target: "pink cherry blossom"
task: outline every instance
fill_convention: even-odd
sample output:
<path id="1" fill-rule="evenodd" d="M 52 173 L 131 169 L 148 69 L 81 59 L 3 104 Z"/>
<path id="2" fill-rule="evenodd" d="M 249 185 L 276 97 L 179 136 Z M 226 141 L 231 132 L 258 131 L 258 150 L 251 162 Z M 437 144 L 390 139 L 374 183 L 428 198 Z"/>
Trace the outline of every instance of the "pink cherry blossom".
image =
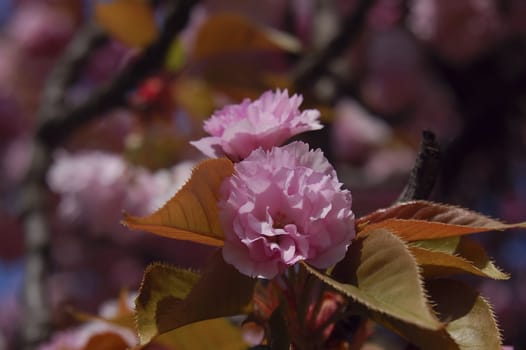
<path id="1" fill-rule="evenodd" d="M 294 142 L 282 147 L 275 147 L 268 151 L 258 148 L 245 159 L 235 165 L 235 174 L 222 184 L 220 192 L 219 213 L 225 235 L 223 254 L 225 261 L 233 265 L 243 274 L 271 279 L 288 267 L 302 260 L 319 268 L 326 268 L 336 263 L 343 258 L 350 243 L 355 234 L 354 223 L 354 215 L 351 209 L 351 195 L 349 191 L 341 189 L 342 184 L 338 181 L 336 172 L 323 155 L 322 150 L 309 151 L 308 145 L 302 142 Z"/>
<path id="2" fill-rule="evenodd" d="M 267 151 L 274 146 L 279 146 L 289 138 L 302 132 L 321 129 L 322 125 L 318 121 L 320 114 L 318 110 L 307 110 L 300 112 L 299 107 L 303 100 L 302 96 L 295 94 L 289 98 L 287 90 L 282 91 L 278 90 L 275 92 L 267 91 L 254 101 L 246 99 L 239 104 L 225 106 L 210 117 L 204 124 L 204 130 L 212 135 L 190 143 L 209 157 L 218 157 L 226 155 L 236 161 L 245 158 L 254 150 L 260 147 Z"/>

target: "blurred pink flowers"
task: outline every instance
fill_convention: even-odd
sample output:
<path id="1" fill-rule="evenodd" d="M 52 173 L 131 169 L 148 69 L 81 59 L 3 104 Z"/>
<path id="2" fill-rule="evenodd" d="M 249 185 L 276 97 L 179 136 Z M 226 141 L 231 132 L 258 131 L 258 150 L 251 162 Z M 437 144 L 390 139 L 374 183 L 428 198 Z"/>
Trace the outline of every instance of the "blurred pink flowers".
<path id="1" fill-rule="evenodd" d="M 225 242 L 223 253 L 224 260 L 233 265 L 243 274 L 271 279 L 291 265 L 303 260 L 319 268 L 327 268 L 342 259 L 355 233 L 354 224 L 354 215 L 351 209 L 351 193 L 347 190 L 342 190 L 335 171 L 324 156 L 321 150 L 309 151 L 309 146 L 302 142 L 295 142 L 282 147 L 275 147 L 268 151 L 259 148 L 244 160 L 235 165 L 235 174 L 221 185 L 220 216 L 225 234 Z"/>
<path id="2" fill-rule="evenodd" d="M 60 200 L 58 208 L 59 217 L 65 223 L 75 223 L 93 234 L 124 232 L 128 235 L 112 235 L 113 238 L 120 237 L 124 239 L 133 238 L 128 231 L 119 223 L 123 209 L 138 214 L 145 214 L 156 209 L 182 186 L 191 172 L 194 162 L 182 162 L 170 169 L 166 169 L 151 173 L 147 169 L 131 165 L 122 157 L 116 154 L 97 151 L 74 153 L 58 152 L 47 176 L 47 180 L 51 190 L 60 195 Z"/>
<path id="3" fill-rule="evenodd" d="M 315 315 L 316 303 L 310 304 L 307 311 L 307 318 L 306 316 L 307 326 L 311 332 L 315 332 L 321 330 L 325 339 L 329 337 L 334 328 L 335 323 L 327 323 L 331 318 L 345 303 L 344 298 L 339 294 L 332 291 L 325 291 L 317 298 L 321 299 L 316 301 L 320 305 Z"/>
<path id="4" fill-rule="evenodd" d="M 211 116 L 204 124 L 204 130 L 212 135 L 190 143 L 206 155 L 212 157 L 218 157 L 226 155 L 235 161 L 245 158 L 254 150 L 261 146 L 265 151 L 274 146 L 279 146 L 289 138 L 302 132 L 321 129 L 322 125 L 318 121 L 320 114 L 318 110 L 307 110 L 300 112 L 299 107 L 303 99 L 300 95 L 289 96 L 287 90 L 282 91 L 278 90 L 275 92 L 267 91 L 254 101 L 246 99 L 239 104 L 226 106 Z"/>
<path id="5" fill-rule="evenodd" d="M 45 2 L 29 2 L 17 8 L 7 27 L 7 32 L 20 47 L 29 54 L 34 55 L 53 55 L 59 53 L 69 41 L 75 30 L 75 21 L 71 14 L 57 6 L 50 5 Z"/>
<path id="6" fill-rule="evenodd" d="M 447 59 L 458 62 L 465 62 L 471 60 L 490 48 L 505 35 L 506 26 L 513 23 L 511 18 L 503 22 L 504 17 L 496 1 L 477 0 L 455 1 L 420 0 L 413 2 L 408 18 L 408 26 L 414 33 L 416 37 L 431 45 L 441 55 Z M 509 14 L 514 12 L 510 6 Z"/>
<path id="7" fill-rule="evenodd" d="M 144 212 L 143 200 L 135 200 L 135 193 L 129 194 L 127 189 L 133 174 L 127 163 L 118 155 L 96 151 L 98 152 L 84 152 L 80 154 L 69 154 L 65 152 L 57 154 L 56 158 L 48 173 L 48 183 L 52 191 L 61 195 L 58 211 L 61 218 L 68 222 L 76 221 L 86 227 L 89 231 L 98 233 L 105 232 L 117 232 L 120 228 L 118 218 L 120 217 L 123 207 L 133 211 Z"/>
<path id="8" fill-rule="evenodd" d="M 363 107 L 353 100 L 347 99 L 338 103 L 335 108 L 335 118 L 331 136 L 332 146 L 335 154 L 338 158 L 357 163 L 365 161 L 373 151 L 381 147 L 387 143 L 392 136 L 392 131 L 388 124 L 382 120 L 368 113 Z"/>

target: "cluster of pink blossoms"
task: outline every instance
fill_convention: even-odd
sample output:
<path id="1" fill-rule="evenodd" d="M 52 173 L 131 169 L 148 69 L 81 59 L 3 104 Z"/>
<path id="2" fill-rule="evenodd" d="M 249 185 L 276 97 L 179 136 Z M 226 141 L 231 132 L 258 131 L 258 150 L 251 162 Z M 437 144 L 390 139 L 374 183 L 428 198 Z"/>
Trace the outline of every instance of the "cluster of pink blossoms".
<path id="1" fill-rule="evenodd" d="M 278 92 L 267 92 L 254 102 L 247 100 L 238 105 L 227 106 L 205 122 L 205 129 L 215 135 L 192 143 L 208 155 L 227 155 L 232 159 L 240 159 L 234 166 L 234 175 L 223 182 L 220 190 L 219 215 L 225 235 L 223 254 L 225 261 L 233 265 L 242 273 L 249 276 L 271 279 L 296 263 L 303 260 L 319 268 L 326 268 L 342 260 L 355 233 L 350 191 L 343 189 L 334 169 L 320 150 L 310 150 L 308 145 L 302 142 L 294 142 L 281 147 L 276 147 L 292 136 L 305 131 L 320 129 L 319 111 L 311 110 L 301 113 L 298 109 L 302 99 L 297 94 L 289 98 L 287 91 Z M 213 144 L 212 148 L 200 147 Z"/>

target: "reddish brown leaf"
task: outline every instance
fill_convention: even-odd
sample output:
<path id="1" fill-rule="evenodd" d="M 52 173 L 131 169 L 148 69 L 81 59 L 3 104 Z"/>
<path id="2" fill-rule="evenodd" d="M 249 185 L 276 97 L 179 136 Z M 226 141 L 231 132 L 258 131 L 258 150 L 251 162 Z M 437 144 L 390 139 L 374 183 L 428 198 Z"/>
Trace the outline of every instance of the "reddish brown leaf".
<path id="1" fill-rule="evenodd" d="M 191 70 L 197 70 L 208 86 L 228 96 L 235 101 L 240 101 L 246 98 L 255 99 L 268 89 L 281 88 L 292 88 L 290 77 L 276 69 L 276 64 L 285 52 L 297 52 L 302 48 L 298 40 L 283 32 L 279 32 L 263 26 L 238 13 L 228 12 L 212 14 L 199 28 L 192 50 L 189 54 L 187 62 Z"/>
<path id="2" fill-rule="evenodd" d="M 233 266 L 224 262 L 220 252 L 217 252 L 207 265 L 201 276 L 186 270 L 159 264 L 152 265 L 146 270 L 139 294 L 136 300 L 137 320 L 138 331 L 141 344 L 146 344 L 158 335 L 199 321 L 251 312 L 254 287 L 256 280 L 240 274 Z"/>
<path id="3" fill-rule="evenodd" d="M 144 47 L 151 43 L 158 35 L 158 31 L 153 10 L 151 6 L 146 1 L 136 0 L 115 0 L 111 1 L 98 1 L 95 5 L 95 16 L 99 24 L 114 38 L 129 46 L 140 48 Z"/>
<path id="4" fill-rule="evenodd" d="M 464 235 L 481 232 L 497 230 L 504 230 L 514 228 L 522 228 L 526 227 L 526 223 L 510 224 L 506 224 L 473 211 L 458 207 L 424 201 L 415 201 L 398 204 L 392 207 L 379 210 L 357 220 L 357 226 L 361 234 L 381 228 L 388 229 L 406 241 L 424 240 L 444 238 Z"/>
<path id="5" fill-rule="evenodd" d="M 129 347 L 125 340 L 118 334 L 110 332 L 97 334 L 91 337 L 83 349 L 84 350 L 127 350 Z"/>
<path id="6" fill-rule="evenodd" d="M 149 216 L 143 217 L 135 217 L 125 214 L 123 224 L 133 229 L 148 231 L 159 235 L 180 240 L 188 240 L 214 246 L 223 246 L 224 237 L 217 211 L 218 191 L 222 181 L 233 173 L 233 163 L 224 157 L 220 159 L 210 159 L 202 162 L 195 168 L 189 181 L 161 208 Z"/>
<path id="7" fill-rule="evenodd" d="M 360 218 L 357 222 L 359 224 L 367 223 L 371 224 L 380 222 L 389 219 L 405 219 L 420 220 L 464 226 L 477 227 L 492 227 L 502 225 L 502 222 L 488 217 L 474 211 L 454 206 L 426 201 L 411 201 L 397 204 L 391 207 L 380 209 L 370 214 Z"/>
<path id="8" fill-rule="evenodd" d="M 298 52 L 301 46 L 298 40 L 285 33 L 260 26 L 249 19 L 238 14 L 237 13 L 219 13 L 209 17 L 205 23 L 200 27 L 196 37 L 194 48 L 192 55 L 195 60 L 207 59 L 229 54 L 254 51 L 258 52 L 263 51 L 269 51 L 284 50 L 292 52 Z"/>
<path id="9" fill-rule="evenodd" d="M 391 231 L 405 241 L 426 240 L 452 237 L 476 233 L 495 230 L 502 230 L 508 228 L 508 225 L 501 224 L 501 226 L 489 227 L 477 227 L 453 225 L 436 222 L 425 221 L 420 220 L 392 219 L 388 219 L 383 221 L 365 226 L 363 230 L 358 234 L 361 234 L 383 228 Z"/>

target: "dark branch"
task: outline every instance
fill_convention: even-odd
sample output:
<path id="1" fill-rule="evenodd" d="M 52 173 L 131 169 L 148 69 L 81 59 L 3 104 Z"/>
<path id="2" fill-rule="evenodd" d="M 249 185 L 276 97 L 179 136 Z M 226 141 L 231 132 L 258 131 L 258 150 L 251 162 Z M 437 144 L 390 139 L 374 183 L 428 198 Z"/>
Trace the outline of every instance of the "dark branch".
<path id="1" fill-rule="evenodd" d="M 64 91 L 75 81 L 90 57 L 90 53 L 107 42 L 107 37 L 103 30 L 98 26 L 94 24 L 88 24 L 78 33 L 55 66 L 49 77 L 48 81 L 43 92 L 39 117 L 41 122 L 51 119 L 63 109 L 66 104 Z"/>
<path id="2" fill-rule="evenodd" d="M 419 153 L 409 177 L 408 183 L 398 199 L 397 202 L 402 202 L 421 199 L 427 199 L 431 193 L 438 176 L 440 163 L 440 152 L 439 145 L 435 138 L 435 135 L 430 131 L 424 131 Z"/>
<path id="3" fill-rule="evenodd" d="M 169 10 L 159 38 L 152 45 L 148 47 L 138 59 L 127 67 L 114 79 L 109 83 L 93 93 L 86 101 L 77 106 L 67 108 L 54 115 L 52 119 L 45 120 L 39 129 L 37 137 L 51 147 L 55 147 L 82 125 L 97 118 L 101 117 L 103 113 L 116 106 L 125 104 L 125 94 L 143 81 L 148 75 L 161 68 L 166 54 L 170 47 L 175 34 L 185 27 L 189 17 L 190 10 L 195 2 L 191 0 L 181 0 Z"/>
<path id="4" fill-rule="evenodd" d="M 316 79 L 322 77 L 327 68 L 329 61 L 339 55 L 359 36 L 364 26 L 367 16 L 369 8 L 376 2 L 372 0 L 361 0 L 355 9 L 348 17 L 344 19 L 343 23 L 337 35 L 331 40 L 321 49 L 305 57 L 298 65 L 292 75 L 293 80 L 297 86 L 306 86 L 311 83 Z"/>
<path id="5" fill-rule="evenodd" d="M 21 203 L 25 236 L 26 261 L 25 270 L 25 283 L 23 296 L 24 314 L 24 323 L 22 334 L 23 344 L 26 349 L 34 349 L 38 343 L 47 338 L 51 329 L 51 319 L 46 288 L 46 280 L 49 273 L 49 262 L 50 232 L 45 211 L 47 204 L 47 195 L 45 185 L 45 177 L 50 161 L 51 150 L 39 140 L 35 138 L 32 147 L 32 161 L 23 186 Z M 48 120 L 65 105 L 65 92 L 70 85 L 79 75 L 93 50 L 105 42 L 105 35 L 99 28 L 90 24 L 80 31 L 68 47 L 50 75 L 43 92 L 38 118 L 42 121 Z"/>
<path id="6" fill-rule="evenodd" d="M 48 337 L 51 327 L 51 321 L 46 286 L 46 280 L 49 273 L 49 259 L 50 237 L 49 226 L 45 214 L 47 196 L 43 184 L 43 179 L 49 163 L 49 152 L 46 147 L 34 141 L 31 167 L 25 184 L 22 190 L 22 203 L 24 211 L 23 222 L 24 226 L 26 258 L 25 263 L 25 283 L 23 296 L 24 318 L 22 333 L 23 342 L 26 349 L 34 349 L 37 344 Z"/>
<path id="7" fill-rule="evenodd" d="M 121 72 L 108 84 L 95 91 L 86 101 L 76 106 L 70 106 L 66 100 L 66 91 L 78 77 L 94 49 L 105 42 L 106 35 L 94 25 L 90 25 L 80 32 L 68 48 L 50 76 L 44 92 L 38 117 L 39 123 L 33 143 L 32 160 L 21 194 L 26 247 L 25 285 L 23 299 L 25 308 L 22 341 L 25 349 L 35 349 L 37 345 L 48 337 L 51 329 L 51 322 L 46 290 L 46 281 L 49 271 L 50 230 L 46 215 L 47 193 L 45 177 L 50 164 L 52 151 L 76 130 L 91 120 L 101 117 L 103 112 L 124 103 L 126 93 L 135 87 L 151 73 L 161 68 L 162 63 L 175 35 L 186 25 L 194 0 L 181 0 L 168 11 L 160 36 L 151 46 L 147 48 L 137 60 Z"/>

